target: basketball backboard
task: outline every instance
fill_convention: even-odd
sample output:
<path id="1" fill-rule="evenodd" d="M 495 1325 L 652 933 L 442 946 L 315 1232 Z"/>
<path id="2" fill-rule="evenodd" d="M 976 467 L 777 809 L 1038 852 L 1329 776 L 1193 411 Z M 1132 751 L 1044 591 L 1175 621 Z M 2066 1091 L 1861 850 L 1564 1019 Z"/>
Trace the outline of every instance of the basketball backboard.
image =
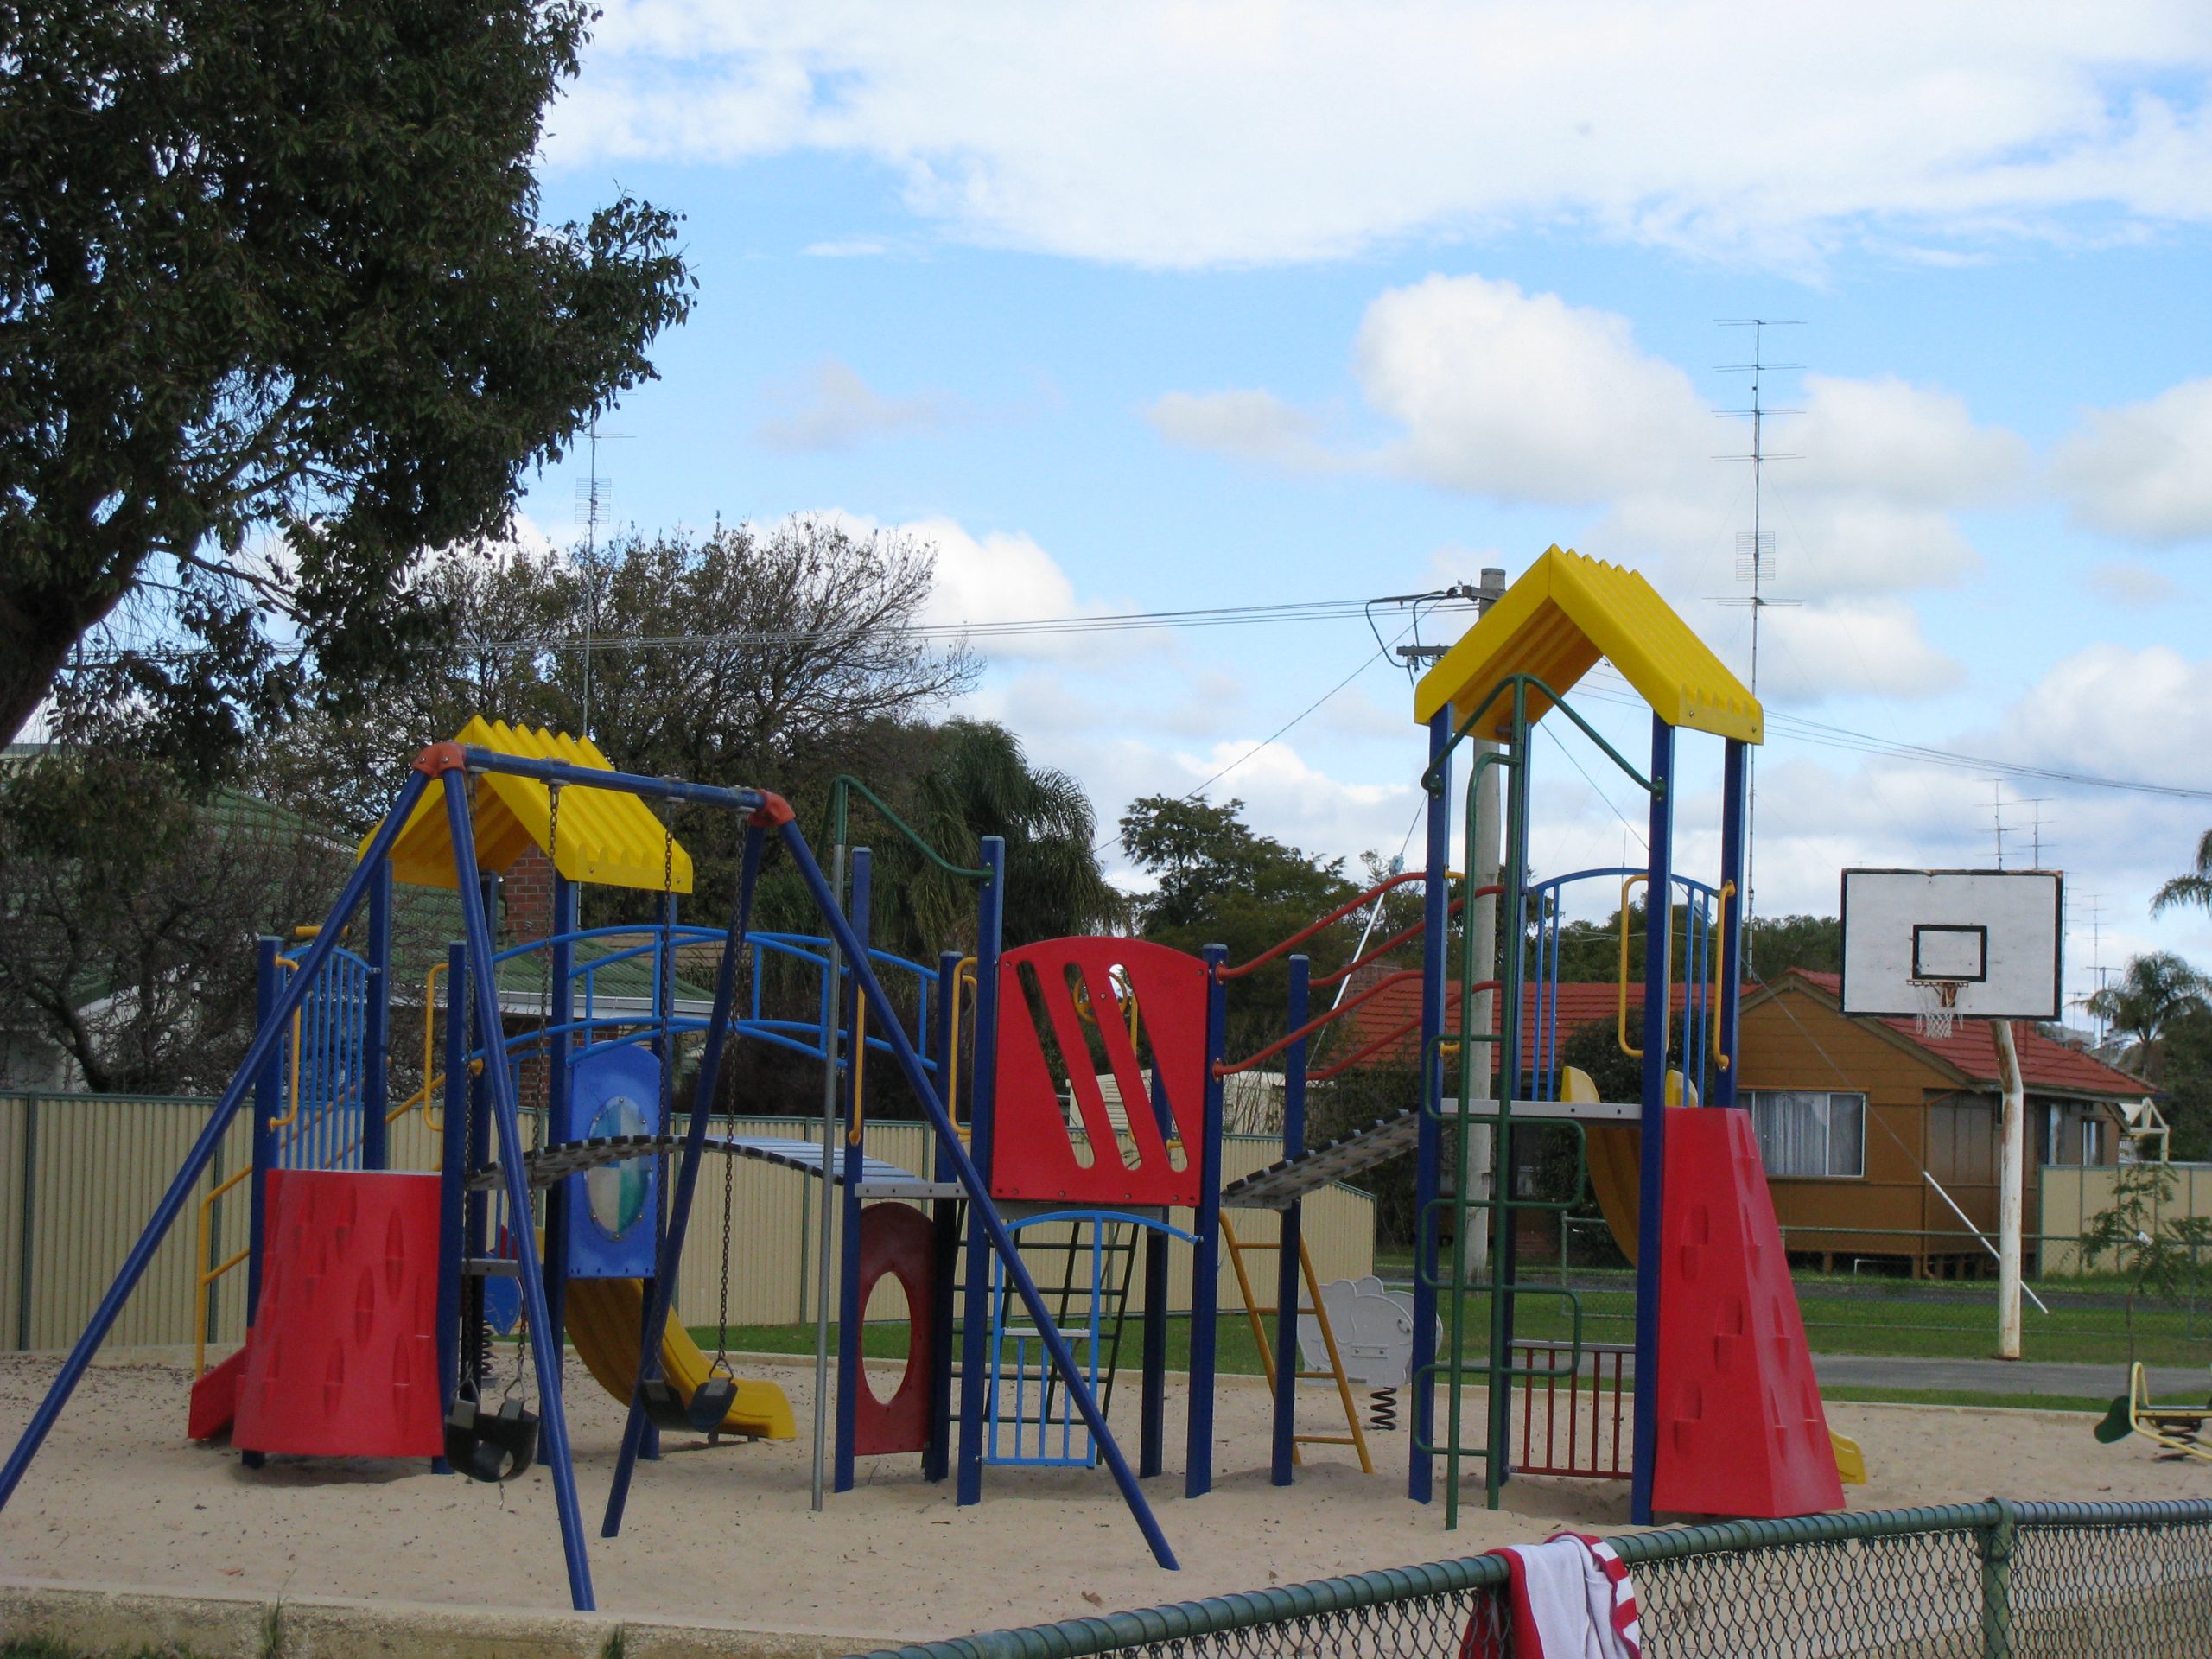
<path id="1" fill-rule="evenodd" d="M 2063 880 L 2058 873 L 2044 871 L 1848 869 L 1842 874 L 1842 1007 L 1847 1014 L 1916 1016 L 1927 1011 L 1929 986 L 1941 982 L 1961 1017 L 2056 1020 L 2062 1007 Z"/>

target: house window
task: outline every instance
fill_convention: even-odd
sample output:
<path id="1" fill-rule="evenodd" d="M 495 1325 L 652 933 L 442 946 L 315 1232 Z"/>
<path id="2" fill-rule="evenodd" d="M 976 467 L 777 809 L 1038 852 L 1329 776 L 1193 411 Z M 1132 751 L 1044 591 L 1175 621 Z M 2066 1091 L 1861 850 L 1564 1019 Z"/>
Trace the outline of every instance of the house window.
<path id="1" fill-rule="evenodd" d="M 1745 1091 L 1764 1168 L 1770 1177 L 1864 1177 L 1866 1096 L 1862 1094 L 1824 1091 L 1758 1090 Z"/>

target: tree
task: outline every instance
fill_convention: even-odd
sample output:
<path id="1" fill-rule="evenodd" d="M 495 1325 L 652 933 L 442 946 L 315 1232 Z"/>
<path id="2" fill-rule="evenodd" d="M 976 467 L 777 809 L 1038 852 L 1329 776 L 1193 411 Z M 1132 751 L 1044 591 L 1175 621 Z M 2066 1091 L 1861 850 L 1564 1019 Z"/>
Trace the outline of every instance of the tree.
<path id="1" fill-rule="evenodd" d="M 29 1015 L 37 1031 L 68 1055 L 94 1092 L 208 1093 L 228 1081 L 256 1017 L 253 938 L 321 915 L 350 861 L 351 847 L 322 838 L 298 822 L 234 793 L 195 801 L 164 769 L 129 757 L 82 751 L 54 753 L 10 766 L 0 779 L 0 1003 Z"/>
<path id="2" fill-rule="evenodd" d="M 1122 842 L 1133 861 L 1156 881 L 1154 890 L 1134 899 L 1141 936 L 1194 953 L 1208 944 L 1225 944 L 1232 964 L 1247 962 L 1353 897 L 1360 891 L 1344 874 L 1343 859 L 1319 859 L 1253 830 L 1243 820 L 1241 799 L 1222 804 L 1156 796 L 1135 800 L 1120 821 Z M 1229 1048 L 1233 1054 L 1245 1053 L 1281 1034 L 1288 976 L 1285 962 L 1281 958 L 1236 985 L 1230 998 Z M 1357 940 L 1357 925 L 1348 919 L 1317 935 L 1302 947 L 1319 975 L 1351 959 Z"/>
<path id="3" fill-rule="evenodd" d="M 2162 1039 L 2168 1027 L 2183 1014 L 2205 1009 L 2212 982 L 2180 957 L 2171 952 L 2157 952 L 2130 957 L 2118 982 L 2105 986 L 2081 1001 L 2083 1008 L 2133 1041 L 2125 1057 L 2147 1082 L 2157 1084 L 2163 1071 Z"/>
<path id="4" fill-rule="evenodd" d="M 491 0 L 475 6 L 399 0 L 55 0 L 6 6 L 0 105 L 0 731 L 17 733 L 89 632 L 110 636 L 63 681 L 65 715 L 115 719 L 203 770 L 296 705 L 359 698 L 406 675 L 433 618 L 404 576 L 424 549 L 464 543 L 505 525 L 527 464 L 558 454 L 579 426 L 652 373 L 645 347 L 691 303 L 672 215 L 625 195 L 579 226 L 540 226 L 531 162 L 549 101 L 575 71 L 591 14 L 582 0 Z"/>
<path id="5" fill-rule="evenodd" d="M 2172 907 L 2193 906 L 2212 911 L 2212 830 L 2205 831 L 2196 847 L 2193 868 L 2164 882 L 2153 897 L 2151 908 L 2154 917 Z"/>
<path id="6" fill-rule="evenodd" d="M 2191 1287 L 2202 1274 L 2206 1246 L 2212 1243 L 2212 1217 L 2185 1216 L 2166 1220 L 2161 1212 L 2173 1197 L 2174 1176 L 2167 1165 L 2139 1162 L 2120 1164 L 2116 1172 L 2111 1205 L 2090 1217 L 2079 1237 L 2085 1267 L 2116 1271 L 2124 1281 L 2126 1326 L 2130 1364 L 2134 1359 L 2133 1316 L 2138 1300 L 2146 1295 L 2170 1301 Z"/>

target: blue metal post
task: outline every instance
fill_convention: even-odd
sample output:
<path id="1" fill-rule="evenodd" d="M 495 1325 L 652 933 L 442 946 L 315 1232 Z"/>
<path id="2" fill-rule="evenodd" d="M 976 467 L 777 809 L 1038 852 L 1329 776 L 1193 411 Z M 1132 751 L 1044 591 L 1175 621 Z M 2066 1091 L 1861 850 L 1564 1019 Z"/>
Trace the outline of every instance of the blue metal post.
<path id="1" fill-rule="evenodd" d="M 1738 1101 L 1739 992 L 1743 976 L 1741 955 L 1745 894 L 1745 802 L 1749 745 L 1733 738 L 1725 741 L 1721 891 L 1718 958 L 1719 1007 L 1711 1013 L 1717 1055 L 1707 1101 L 1716 1107 L 1733 1107 Z"/>
<path id="2" fill-rule="evenodd" d="M 1281 1212 L 1276 1300 L 1275 1365 L 1271 1478 L 1275 1486 L 1293 1484 L 1298 1374 L 1301 1368 L 1297 1336 L 1303 1199 L 1295 1199 Z M 1282 1157 L 1288 1160 L 1302 1156 L 1306 1148 L 1305 1126 L 1308 1043 L 1302 1037 L 1285 1052 Z M 1310 958 L 1301 952 L 1290 957 L 1287 1023 L 1291 1032 L 1303 1027 L 1309 1016 Z"/>
<path id="3" fill-rule="evenodd" d="M 549 1033 L 544 1059 L 546 1122 L 549 1142 L 581 1138 L 588 1127 L 572 1122 L 570 1058 L 574 1009 L 574 937 L 577 924 L 576 887 L 556 870 L 553 874 L 550 936 L 547 944 L 549 985 Z M 544 1191 L 545 1270 L 549 1311 L 555 1336 L 565 1344 L 565 1302 L 570 1259 L 570 1230 L 575 1198 L 582 1190 L 584 1177 L 573 1177 L 550 1184 Z"/>
<path id="4" fill-rule="evenodd" d="M 847 1052 L 841 1183 L 831 1187 L 829 1149 L 824 1155 L 824 1203 L 834 1191 L 840 1201 L 839 1352 L 836 1405 L 833 1490 L 849 1491 L 855 1482 L 855 1449 L 859 1390 L 866 1386 L 861 1337 L 861 1250 L 863 1099 L 866 1070 L 863 1010 L 877 1020 L 896 1021 L 896 1010 L 865 1001 L 855 980 L 848 983 L 843 1015 Z M 849 857 L 849 905 L 853 931 L 865 950 L 870 937 L 872 855 L 868 848 L 855 848 Z"/>
<path id="5" fill-rule="evenodd" d="M 1082 1370 L 1078 1368 L 1002 1217 L 990 1199 L 987 1182 L 957 1136 L 941 1098 L 902 1026 L 893 1020 L 881 1028 L 907 1085 L 923 1108 L 958 1181 L 969 1194 L 970 1231 L 980 1225 L 1065 1388 L 1158 1564 L 1173 1571 L 1179 1565 Z M 887 1007 L 890 1002 L 796 823 L 785 816 L 779 830 L 785 847 L 823 915 L 849 969 L 871 1001 Z M 995 836 L 983 842 L 984 858 L 997 880 L 1003 877 L 1003 842 Z M 1212 1173 L 1217 1146 L 1209 1147 L 1209 1176 Z"/>
<path id="6" fill-rule="evenodd" d="M 1651 782 L 1646 913 L 1642 1099 L 1631 1500 L 1631 1517 L 1636 1525 L 1650 1525 L 1653 1470 L 1657 1444 L 1658 1344 L 1664 1190 L 1665 1096 L 1670 1007 L 1671 845 L 1675 730 L 1655 713 L 1652 718 Z"/>
<path id="7" fill-rule="evenodd" d="M 1408 1491 L 1414 1502 L 1428 1503 L 1433 1493 L 1433 1445 L 1435 1343 L 1438 1263 L 1436 1203 L 1440 1192 L 1444 1128 L 1438 1110 L 1444 1080 L 1435 1056 L 1446 1029 L 1452 789 L 1449 756 L 1452 712 L 1448 705 L 1429 721 L 1429 761 L 1436 770 L 1427 808 L 1421 1032 L 1421 1116 L 1418 1125 L 1414 1207 L 1416 1226 L 1413 1345 L 1410 1357 L 1412 1391 Z"/>
<path id="8" fill-rule="evenodd" d="M 727 1040 L 734 1019 L 738 969 L 744 955 L 763 842 L 762 827 L 756 823 L 749 829 L 744 844 L 738 885 L 716 976 L 715 998 L 707 1030 L 682 1157 L 658 1261 L 660 1268 L 644 1294 L 644 1330 L 655 1335 L 639 1367 L 602 1523 L 601 1536 L 619 1534 L 634 1467 L 646 1440 L 644 1383 L 659 1374 L 659 1337 L 668 1319 Z"/>
<path id="9" fill-rule="evenodd" d="M 463 1300 L 462 1262 L 466 1253 L 463 1224 L 468 1131 L 467 954 L 464 945 L 455 943 L 448 947 L 443 1104 L 441 1154 L 440 1267 L 437 1316 L 437 1362 L 440 1379 L 442 1417 L 450 1413 L 457 1394 L 461 1357 L 460 1323 Z M 442 1455 L 433 1462 L 434 1472 L 451 1472 Z"/>
<path id="10" fill-rule="evenodd" d="M 282 1042 L 270 1047 L 268 1060 L 253 1081 L 251 1154 L 253 1167 L 250 1192 L 250 1254 L 247 1268 L 245 1325 L 250 1328 L 257 1315 L 265 1258 L 267 1173 L 276 1166 L 276 1141 L 271 1123 L 283 1115 Z M 267 1026 L 275 1012 L 284 982 L 277 961 L 281 943 L 272 936 L 262 936 L 257 941 L 257 1031 Z"/>
<path id="11" fill-rule="evenodd" d="M 1185 1463 L 1185 1496 L 1192 1498 L 1207 1493 L 1211 1486 L 1220 1235 L 1220 1153 L 1224 1082 L 1217 1071 L 1224 1052 L 1226 988 L 1219 975 L 1228 956 L 1225 945 L 1209 944 L 1200 952 L 1206 967 L 1208 995 L 1205 1058 L 1204 1128 L 1199 1203 L 1195 1212 Z"/>
<path id="12" fill-rule="evenodd" d="M 988 836 L 981 839 L 982 864 L 990 872 L 980 893 L 977 933 L 976 1025 L 971 1068 L 969 1158 L 980 1184 L 971 1187 L 963 1274 L 960 1419 L 957 1467 L 957 1502 L 963 1506 L 980 1502 L 985 1411 L 989 1384 L 987 1348 L 991 1322 L 989 1248 L 978 1213 L 985 1208 L 992 1164 L 1000 966 L 1004 916 L 1005 849 L 1002 837 Z M 944 1147 L 957 1166 L 957 1147 Z"/>
<path id="13" fill-rule="evenodd" d="M 489 906 L 479 888 L 467 773 L 457 767 L 443 773 L 445 805 L 468 952 L 472 998 L 485 1035 L 486 1071 L 499 1133 L 499 1158 L 539 1392 L 540 1441 L 553 1484 L 572 1605 L 578 1611 L 592 1611 L 595 1605 L 575 1479 L 560 1380 L 563 1356 L 550 1322 L 524 1163 L 525 1149 L 513 1071 L 504 1052 Z"/>
<path id="14" fill-rule="evenodd" d="M 361 1157 L 363 1169 L 383 1170 L 389 1165 L 387 1126 L 391 999 L 391 962 L 393 906 L 393 874 L 389 858 L 378 861 L 368 893 L 365 995 L 360 1073 L 362 1108 Z"/>
<path id="15" fill-rule="evenodd" d="M 411 770 L 385 819 L 301 961 L 301 967 L 281 988 L 239 1066 L 99 1304 L 0 1469 L 0 1508 L 5 1507 L 183 1206 L 191 1200 L 237 1112 L 260 1081 L 289 1020 L 338 942 L 339 933 L 363 897 L 373 864 L 384 859 L 428 782 L 426 773 Z"/>
<path id="16" fill-rule="evenodd" d="M 932 1204 L 934 1230 L 932 1299 L 932 1346 L 929 1356 L 931 1396 L 929 1439 L 924 1452 L 924 1477 L 930 1481 L 942 1481 L 950 1473 L 954 1293 L 959 1252 L 959 1209 L 956 1202 L 940 1199 Z M 937 1076 L 941 1090 L 946 1084 L 960 1038 L 957 1008 L 958 952 L 946 951 L 939 956 L 936 1016 Z M 933 1148 L 931 1178 L 941 1182 L 951 1179 L 944 1148 Z M 958 1109 L 948 1090 L 946 1096 L 948 1114 Z"/>

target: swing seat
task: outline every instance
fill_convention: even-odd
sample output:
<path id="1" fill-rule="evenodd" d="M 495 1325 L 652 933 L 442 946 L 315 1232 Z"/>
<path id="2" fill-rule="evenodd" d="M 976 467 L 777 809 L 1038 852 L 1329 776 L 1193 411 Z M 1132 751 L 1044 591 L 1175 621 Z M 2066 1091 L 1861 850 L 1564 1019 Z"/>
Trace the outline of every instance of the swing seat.
<path id="1" fill-rule="evenodd" d="M 664 1377 L 652 1377 L 644 1381 L 639 1389 L 647 1419 L 660 1429 L 680 1433 L 691 1432 L 695 1427 L 688 1402 L 681 1392 Z"/>
<path id="2" fill-rule="evenodd" d="M 444 1423 L 444 1453 L 450 1466 L 474 1479 L 495 1484 L 520 1476 L 534 1464 L 538 1438 L 538 1418 L 518 1400 L 504 1400 L 496 1412 L 484 1412 L 475 1400 L 458 1396 Z"/>
<path id="3" fill-rule="evenodd" d="M 708 1377 L 694 1390 L 685 1411 L 688 1426 L 697 1432 L 712 1434 L 719 1432 L 736 1402 L 738 1390 L 734 1379 L 717 1373 Z"/>

